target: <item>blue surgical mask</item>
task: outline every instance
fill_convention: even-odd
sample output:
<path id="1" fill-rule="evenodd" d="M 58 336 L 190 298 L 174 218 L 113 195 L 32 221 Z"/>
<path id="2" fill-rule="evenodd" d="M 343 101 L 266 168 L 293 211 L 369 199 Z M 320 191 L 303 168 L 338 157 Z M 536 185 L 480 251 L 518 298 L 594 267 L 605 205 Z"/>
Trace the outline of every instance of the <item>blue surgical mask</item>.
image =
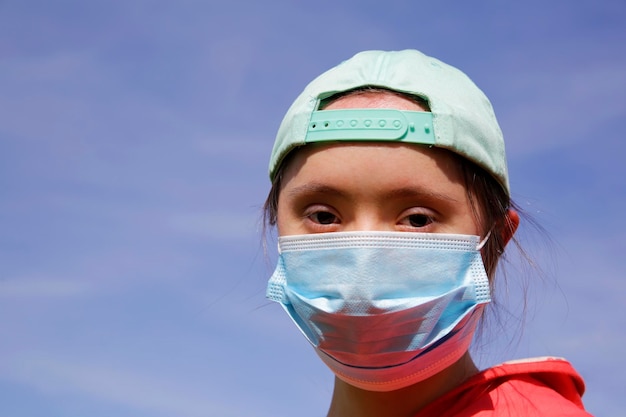
<path id="1" fill-rule="evenodd" d="M 341 232 L 279 237 L 279 256 L 277 268 L 268 283 L 267 298 L 280 303 L 326 364 L 339 378 L 354 386 L 373 391 L 388 391 L 402 388 L 426 379 L 453 364 L 467 351 L 484 305 L 490 301 L 490 289 L 480 253 L 481 243 L 478 236 L 398 232 Z"/>

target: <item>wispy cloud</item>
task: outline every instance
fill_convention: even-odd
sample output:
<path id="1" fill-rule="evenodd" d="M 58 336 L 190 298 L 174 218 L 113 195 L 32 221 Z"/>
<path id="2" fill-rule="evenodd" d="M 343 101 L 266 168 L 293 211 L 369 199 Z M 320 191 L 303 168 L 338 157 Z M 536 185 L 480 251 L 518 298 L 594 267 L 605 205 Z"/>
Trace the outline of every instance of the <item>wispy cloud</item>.
<path id="1" fill-rule="evenodd" d="M 13 300 L 27 298 L 63 298 L 83 296 L 92 293 L 94 289 L 91 283 L 81 280 L 63 279 L 59 279 L 52 277 L 22 277 L 18 278 L 10 278 L 0 280 L 0 298 L 9 298 Z"/>
<path id="2" fill-rule="evenodd" d="M 114 404 L 130 410 L 151 411 L 155 415 L 189 417 L 224 416 L 233 416 L 251 415 L 255 410 L 246 409 L 245 403 L 236 403 L 226 404 L 219 399 L 211 398 L 210 387 L 201 388 L 193 384 L 184 384 L 180 378 L 175 382 L 161 376 L 143 374 L 131 371 L 126 367 L 120 369 L 104 364 L 82 363 L 76 360 L 67 360 L 35 355 L 23 355 L 8 362 L 0 363 L 2 379 L 18 382 L 33 388 L 47 395 L 63 395 L 70 403 L 73 396 L 86 396 L 106 404 Z"/>
<path id="3" fill-rule="evenodd" d="M 580 145 L 598 137 L 598 131 L 606 123 L 626 116 L 626 104 L 620 92 L 626 90 L 626 60 L 605 63 L 592 61 L 573 66 L 567 61 L 555 66 L 530 68 L 522 66 L 519 72 L 507 73 L 507 78 L 514 81 L 507 87 L 512 102 L 510 108 L 503 114 L 502 121 L 507 139 L 507 146 L 510 154 L 515 157 L 519 157 L 560 147 L 566 148 Z"/>
<path id="4" fill-rule="evenodd" d="M 204 213 L 188 213 L 172 215 L 169 219 L 168 226 L 172 231 L 194 236 L 223 240 L 247 238 L 259 235 L 260 222 L 258 218 L 250 214 L 231 212 L 208 212 Z"/>

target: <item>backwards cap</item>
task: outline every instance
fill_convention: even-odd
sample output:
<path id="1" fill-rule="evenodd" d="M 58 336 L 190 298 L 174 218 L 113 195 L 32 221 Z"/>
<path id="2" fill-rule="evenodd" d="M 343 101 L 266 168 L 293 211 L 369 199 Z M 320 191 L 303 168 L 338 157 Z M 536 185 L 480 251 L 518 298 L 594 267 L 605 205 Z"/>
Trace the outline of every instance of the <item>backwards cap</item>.
<path id="1" fill-rule="evenodd" d="M 491 104 L 482 91 L 462 71 L 415 50 L 397 51 L 367 51 L 359 53 L 324 73 L 311 82 L 298 97 L 288 110 L 279 128 L 270 159 L 269 174 L 272 180 L 280 164 L 286 155 L 295 148 L 312 142 L 327 141 L 382 141 L 418 143 L 447 149 L 468 159 L 488 171 L 508 193 L 509 187 L 503 136 L 494 114 Z M 336 94 L 368 86 L 382 88 L 420 97 L 426 100 L 430 108 L 430 113 L 382 109 L 318 110 L 321 101 Z"/>

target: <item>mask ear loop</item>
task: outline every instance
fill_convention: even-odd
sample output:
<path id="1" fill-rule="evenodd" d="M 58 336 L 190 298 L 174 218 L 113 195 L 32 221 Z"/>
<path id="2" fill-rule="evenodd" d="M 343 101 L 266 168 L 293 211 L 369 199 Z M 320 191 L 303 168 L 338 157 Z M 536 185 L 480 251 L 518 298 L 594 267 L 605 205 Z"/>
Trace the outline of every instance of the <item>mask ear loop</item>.
<path id="1" fill-rule="evenodd" d="M 477 251 L 480 251 L 486 244 L 492 232 L 492 229 L 490 229 L 488 233 L 486 235 L 479 243 L 476 248 Z"/>

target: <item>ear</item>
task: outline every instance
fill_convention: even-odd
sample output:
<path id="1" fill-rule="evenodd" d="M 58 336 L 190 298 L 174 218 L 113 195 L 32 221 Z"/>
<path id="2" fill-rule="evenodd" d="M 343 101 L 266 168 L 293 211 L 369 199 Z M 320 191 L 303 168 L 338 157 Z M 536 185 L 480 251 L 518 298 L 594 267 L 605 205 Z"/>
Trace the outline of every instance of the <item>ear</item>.
<path id="1" fill-rule="evenodd" d="M 505 220 L 505 226 L 502 230 L 503 247 L 507 244 L 513 236 L 517 229 L 519 225 L 520 220 L 519 215 L 514 209 L 508 209 Z"/>

